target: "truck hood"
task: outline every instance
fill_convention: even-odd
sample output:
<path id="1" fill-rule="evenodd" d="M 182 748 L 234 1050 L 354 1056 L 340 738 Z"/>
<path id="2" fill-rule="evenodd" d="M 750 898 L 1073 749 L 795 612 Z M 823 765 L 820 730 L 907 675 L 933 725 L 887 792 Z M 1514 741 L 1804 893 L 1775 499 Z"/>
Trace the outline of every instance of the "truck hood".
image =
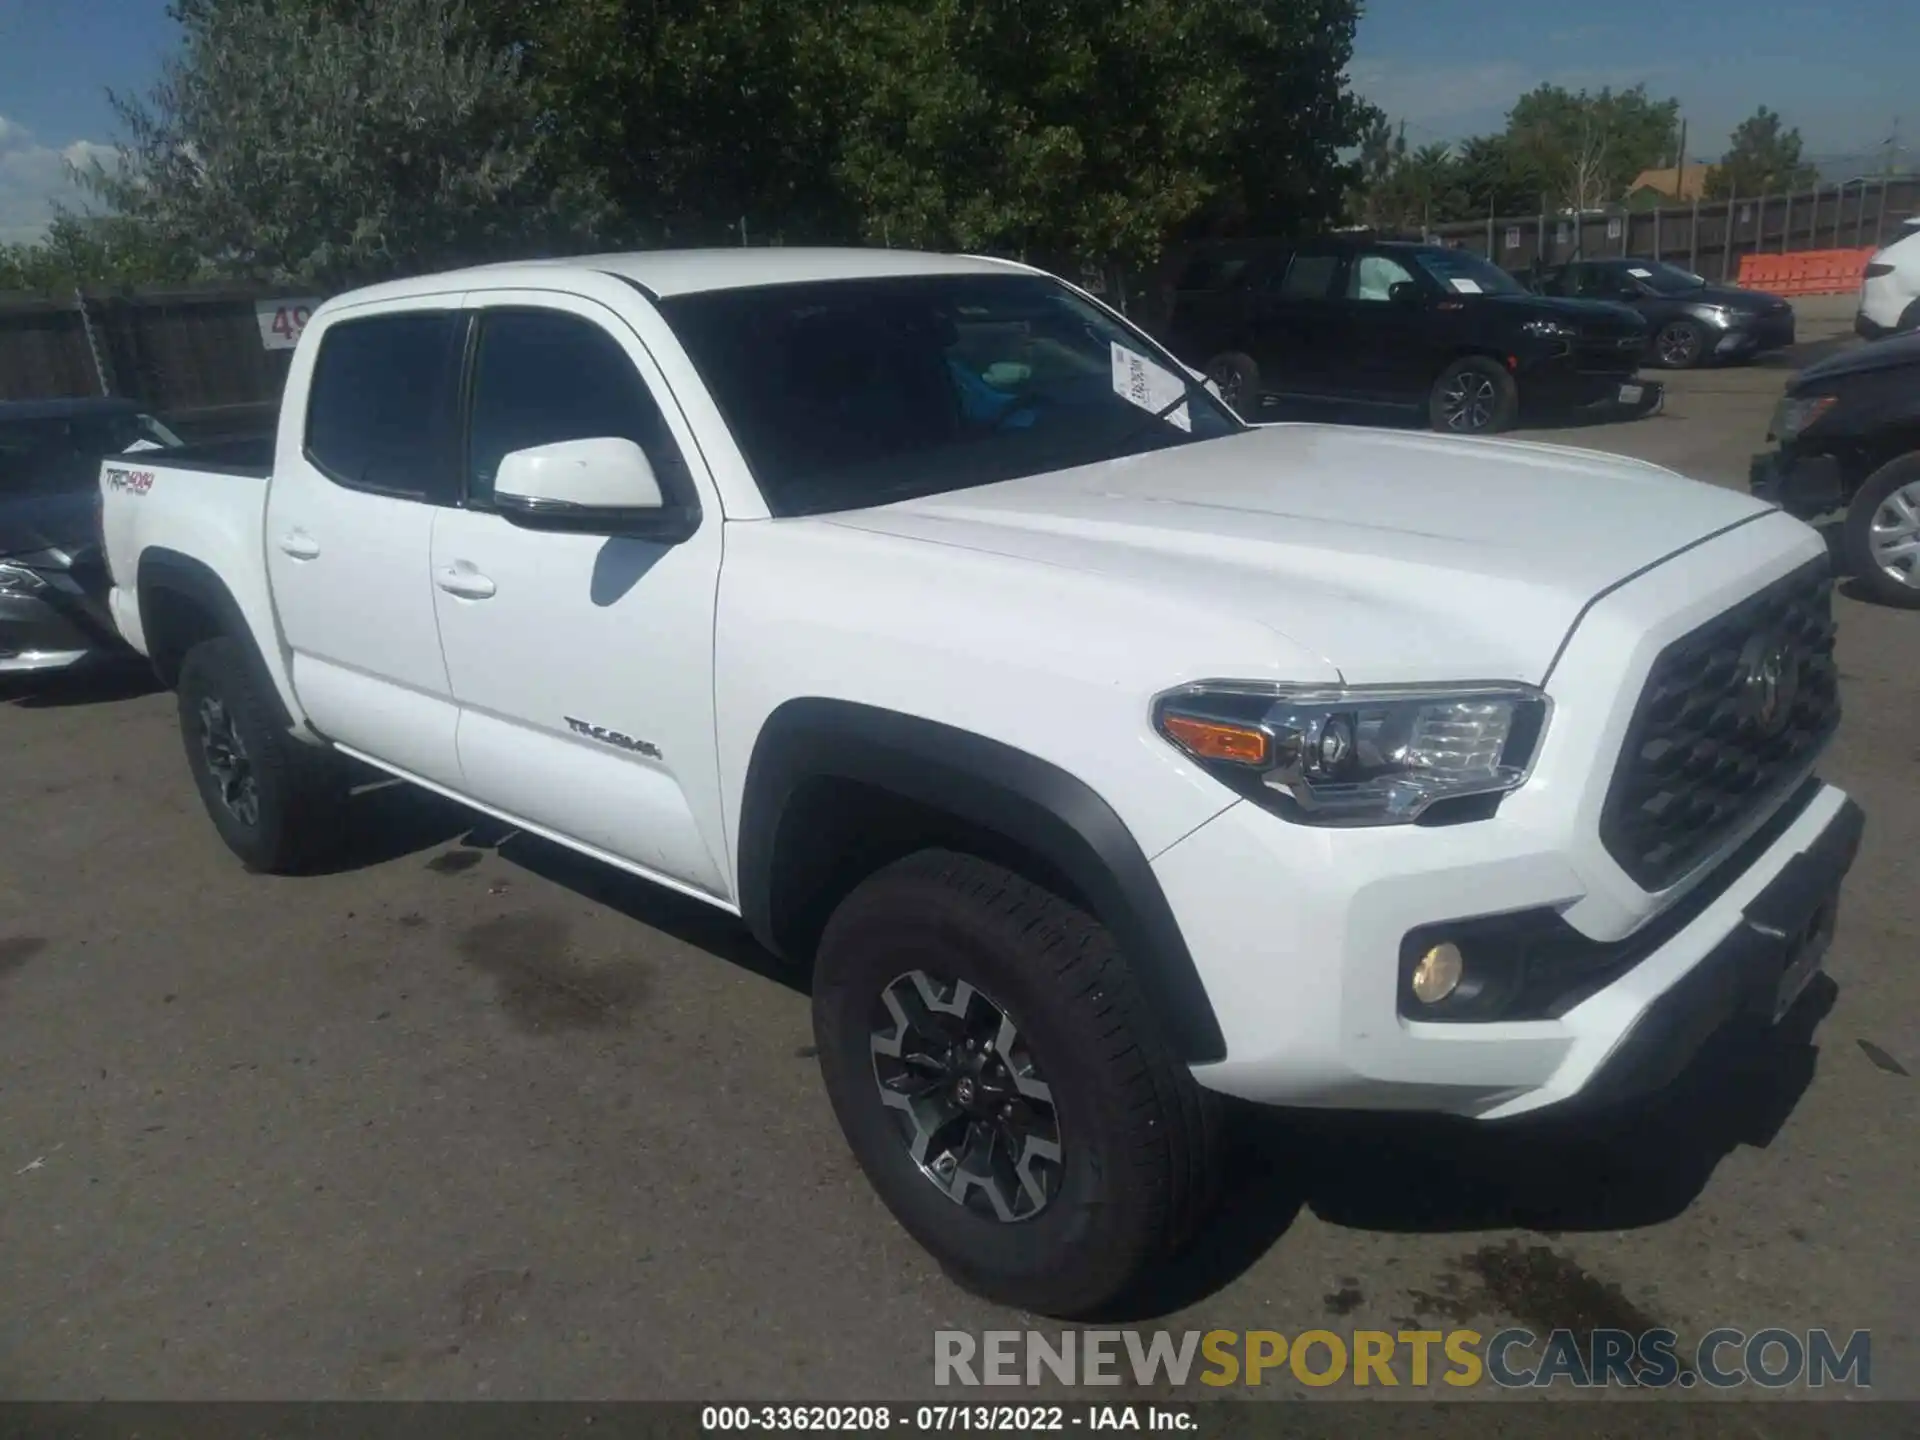
<path id="1" fill-rule="evenodd" d="M 1770 507 L 1737 492 L 1694 482 L 1653 465 L 1595 452 L 1527 442 L 1461 439 L 1318 425 L 1273 425 L 1224 439 L 832 516 L 831 523 L 874 533 L 973 550 L 1163 590 L 1173 600 L 1259 623 L 1354 684 L 1479 679 L 1543 680 L 1571 627 L 1596 595 L 1702 539 L 1766 513 Z"/>

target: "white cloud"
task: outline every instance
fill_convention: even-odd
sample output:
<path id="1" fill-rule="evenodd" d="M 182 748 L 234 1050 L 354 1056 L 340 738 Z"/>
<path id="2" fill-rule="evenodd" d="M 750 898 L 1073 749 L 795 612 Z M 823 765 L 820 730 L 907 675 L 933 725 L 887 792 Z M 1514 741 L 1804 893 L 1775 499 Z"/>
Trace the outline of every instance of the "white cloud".
<path id="1" fill-rule="evenodd" d="M 39 143 L 28 129 L 0 115 L 0 242 L 29 242 L 39 238 L 54 216 L 53 204 L 57 201 L 77 209 L 85 206 L 88 195 L 71 181 L 68 163 L 84 167 L 94 159 L 110 165 L 117 151 L 111 146 L 80 138 L 60 148 Z"/>

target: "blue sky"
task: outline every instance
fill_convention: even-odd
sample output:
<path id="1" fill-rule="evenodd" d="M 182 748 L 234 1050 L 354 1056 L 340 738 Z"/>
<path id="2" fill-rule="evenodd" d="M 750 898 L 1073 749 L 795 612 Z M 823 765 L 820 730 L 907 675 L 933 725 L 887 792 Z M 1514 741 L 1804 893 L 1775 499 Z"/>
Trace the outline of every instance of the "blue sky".
<path id="1" fill-rule="evenodd" d="M 1899 114 L 1909 164 L 1920 159 L 1920 0 L 1833 0 L 1817 5 L 1748 0 L 1678 0 L 1672 4 L 1623 6 L 1561 0 L 1463 5 L 1442 0 L 1367 0 L 1352 73 L 1358 90 L 1407 123 L 1415 142 L 1452 139 L 1498 126 L 1513 98 L 1544 79 L 1576 88 L 1647 83 L 1650 92 L 1680 97 L 1689 119 L 1689 151 L 1709 158 L 1724 148 L 1727 131 L 1758 104 L 1769 104 L 1801 129 L 1812 155 L 1854 154 L 1877 147 Z M 28 238 L 44 227 L 49 197 L 69 197 L 62 158 L 82 158 L 113 141 L 115 129 L 105 90 L 142 91 L 151 84 L 175 33 L 163 0 L 0 0 L 0 240 Z"/>

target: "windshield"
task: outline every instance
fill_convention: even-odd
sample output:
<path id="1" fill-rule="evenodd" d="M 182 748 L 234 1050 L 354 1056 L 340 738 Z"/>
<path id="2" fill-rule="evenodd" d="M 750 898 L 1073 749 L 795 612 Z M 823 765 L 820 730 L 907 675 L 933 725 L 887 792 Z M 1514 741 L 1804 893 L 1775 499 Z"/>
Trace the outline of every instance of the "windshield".
<path id="1" fill-rule="evenodd" d="M 987 484 L 1240 432 L 1246 427 L 1151 341 L 1047 276 L 978 274 L 833 281 L 708 292 L 665 299 L 663 311 L 722 411 L 774 515 L 805 515 L 883 504 L 910 496 Z"/>
<path id="2" fill-rule="evenodd" d="M 1414 261 L 1445 290 L 1457 294 L 1477 294 L 1516 295 L 1528 293 L 1518 281 L 1496 266 L 1478 256 L 1465 251 L 1435 248 L 1411 251 Z"/>
<path id="3" fill-rule="evenodd" d="M 1635 261 L 1624 267 L 1627 275 L 1660 294 L 1676 294 L 1703 288 L 1708 284 L 1706 278 L 1680 267 L 1663 262 Z"/>
<path id="4" fill-rule="evenodd" d="M 0 421 L 0 493 L 54 492 L 91 488 L 97 483 L 99 463 L 104 457 L 134 449 L 176 448 L 182 441 L 153 417 L 131 411 L 107 411 Z"/>

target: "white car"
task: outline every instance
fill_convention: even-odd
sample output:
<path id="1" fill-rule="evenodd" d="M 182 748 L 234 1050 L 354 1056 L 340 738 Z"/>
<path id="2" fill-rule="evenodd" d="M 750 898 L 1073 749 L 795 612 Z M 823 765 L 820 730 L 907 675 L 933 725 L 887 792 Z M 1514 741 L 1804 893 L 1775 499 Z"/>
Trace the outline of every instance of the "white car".
<path id="1" fill-rule="evenodd" d="M 899 1221 L 964 1282 L 1005 1303 L 1070 1316 L 1107 1304 L 1195 1231 L 1214 1186 L 1219 1099 L 1501 1118 L 1658 1087 L 1722 1024 L 1776 1021 L 1820 966 L 1861 811 L 1813 772 L 1839 717 L 1826 549 L 1816 532 L 1769 505 L 1641 463 L 1567 448 L 1306 425 L 1248 426 L 1144 332 L 1064 282 L 1010 261 L 893 251 L 740 250 L 607 256 L 473 269 L 350 292 L 317 308 L 293 355 L 272 466 L 245 472 L 173 456 L 106 463 L 102 481 L 116 623 L 176 690 L 188 763 L 218 833 L 252 869 L 298 870 L 336 835 L 344 754 L 740 917 L 771 951 L 809 965 L 824 1086 L 855 1155 Z"/>
<path id="2" fill-rule="evenodd" d="M 1870 339 L 1920 328 L 1920 228 L 1914 228 L 1920 220 L 1908 222 L 1907 233 L 1876 253 L 1867 265 L 1861 287 L 1859 308 L 1855 326 L 1856 332 Z"/>

